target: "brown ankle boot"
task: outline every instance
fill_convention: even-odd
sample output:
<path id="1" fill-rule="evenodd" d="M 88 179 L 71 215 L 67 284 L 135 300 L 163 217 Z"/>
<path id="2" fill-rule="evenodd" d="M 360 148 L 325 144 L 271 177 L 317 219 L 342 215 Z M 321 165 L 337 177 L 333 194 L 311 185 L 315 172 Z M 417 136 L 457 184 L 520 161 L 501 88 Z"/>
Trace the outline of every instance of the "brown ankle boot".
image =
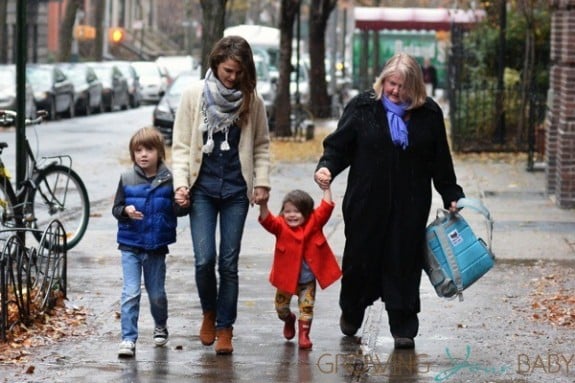
<path id="1" fill-rule="evenodd" d="M 216 330 L 216 341 L 215 348 L 216 354 L 220 355 L 224 355 L 231 354 L 233 351 L 232 341 L 233 333 L 233 328 L 231 327 L 229 328 L 222 328 Z"/>
<path id="2" fill-rule="evenodd" d="M 295 322 L 296 318 L 295 314 L 290 312 L 290 313 L 287 318 L 283 319 L 284 323 L 283 334 L 286 339 L 289 340 L 293 339 L 295 336 Z"/>
<path id="3" fill-rule="evenodd" d="M 213 344 L 215 340 L 216 334 L 215 322 L 216 318 L 216 311 L 207 311 L 203 313 L 203 319 L 201 327 L 199 336 L 202 344 L 208 346 Z"/>
<path id="4" fill-rule="evenodd" d="M 299 320 L 298 322 L 299 338 L 298 340 L 299 344 L 299 349 L 305 350 L 313 348 L 312 347 L 312 343 L 310 339 L 309 338 L 309 334 L 311 327 L 311 321 L 307 321 Z"/>

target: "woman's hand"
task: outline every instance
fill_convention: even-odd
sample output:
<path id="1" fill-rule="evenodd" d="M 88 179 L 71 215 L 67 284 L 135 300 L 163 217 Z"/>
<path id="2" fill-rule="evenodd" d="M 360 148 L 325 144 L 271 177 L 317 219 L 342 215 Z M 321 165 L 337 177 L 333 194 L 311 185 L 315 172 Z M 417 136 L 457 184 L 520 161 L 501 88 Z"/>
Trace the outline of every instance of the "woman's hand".
<path id="1" fill-rule="evenodd" d="M 267 202 L 269 198 L 269 189 L 265 187 L 256 187 L 254 188 L 253 197 L 253 202 L 258 205 L 259 205 L 263 202 Z"/>
<path id="2" fill-rule="evenodd" d="M 328 188 L 332 179 L 331 174 L 331 173 L 328 168 L 324 167 L 318 169 L 314 175 L 314 179 L 321 189 L 324 190 Z"/>
<path id="3" fill-rule="evenodd" d="M 184 208 L 188 207 L 190 203 L 189 196 L 189 189 L 186 187 L 178 187 L 180 188 L 176 189 L 174 198 L 176 203 L 180 206 Z"/>
<path id="4" fill-rule="evenodd" d="M 449 207 L 449 212 L 451 213 L 455 213 L 459 211 L 460 210 L 457 206 L 457 202 L 456 201 L 452 201 L 450 206 Z"/>

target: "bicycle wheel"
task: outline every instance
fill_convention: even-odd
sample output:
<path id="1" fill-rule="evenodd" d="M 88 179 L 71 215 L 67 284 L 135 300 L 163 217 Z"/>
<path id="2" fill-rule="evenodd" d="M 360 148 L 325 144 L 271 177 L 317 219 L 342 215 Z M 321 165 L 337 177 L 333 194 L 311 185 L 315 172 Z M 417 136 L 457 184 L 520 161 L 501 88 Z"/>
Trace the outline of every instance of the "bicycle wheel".
<path id="1" fill-rule="evenodd" d="M 32 203 L 29 207 L 34 218 L 34 227 L 42 230 L 54 219 L 58 219 L 66 231 L 67 241 L 66 250 L 70 249 L 77 245 L 85 233 L 88 223 L 90 210 L 88 194 L 84 184 L 80 177 L 70 168 L 60 165 L 52 165 L 40 171 L 34 178 L 35 189 L 31 191 L 29 199 Z M 39 242 L 42 236 L 42 232 L 35 231 L 34 235 Z"/>

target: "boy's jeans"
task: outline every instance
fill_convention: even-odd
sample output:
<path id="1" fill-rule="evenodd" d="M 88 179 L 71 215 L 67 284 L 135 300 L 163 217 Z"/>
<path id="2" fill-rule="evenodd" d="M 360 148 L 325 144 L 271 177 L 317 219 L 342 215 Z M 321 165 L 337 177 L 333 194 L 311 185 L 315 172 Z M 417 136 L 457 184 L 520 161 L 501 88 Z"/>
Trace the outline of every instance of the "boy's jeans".
<path id="1" fill-rule="evenodd" d="M 142 271 L 143 273 L 145 287 L 148 294 L 152 316 L 156 327 L 165 327 L 167 323 L 168 309 L 167 298 L 165 290 L 165 280 L 166 270 L 165 255 L 150 255 L 146 253 L 135 253 L 127 251 L 122 251 L 123 287 L 121 298 L 121 324 L 122 340 L 128 340 L 136 342 L 138 335 L 138 320 L 140 307 L 141 287 Z"/>
<path id="2" fill-rule="evenodd" d="M 245 193 L 241 193 L 231 198 L 223 199 L 213 198 L 195 189 L 192 198 L 193 203 L 190 214 L 190 222 L 195 262 L 195 275 L 197 287 L 203 312 L 210 311 L 216 311 L 216 328 L 229 328 L 234 324 L 237 314 L 238 286 L 238 264 L 242 235 L 249 206 L 249 202 Z M 219 256 L 217 256 L 216 243 L 216 228 L 219 216 L 220 236 Z M 216 256 L 219 276 L 219 286 L 215 271 L 216 265 Z"/>

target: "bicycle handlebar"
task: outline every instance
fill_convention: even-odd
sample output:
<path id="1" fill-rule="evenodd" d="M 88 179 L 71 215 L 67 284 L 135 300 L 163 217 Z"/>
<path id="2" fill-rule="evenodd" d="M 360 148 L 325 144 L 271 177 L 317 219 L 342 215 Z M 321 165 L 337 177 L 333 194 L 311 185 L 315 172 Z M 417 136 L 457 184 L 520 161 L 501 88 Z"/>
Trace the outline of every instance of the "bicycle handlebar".
<path id="1" fill-rule="evenodd" d="M 0 126 L 6 127 L 15 125 L 16 122 L 17 112 L 10 110 L 0 110 Z M 46 120 L 48 116 L 48 112 L 44 110 L 40 110 L 36 112 L 37 117 L 33 119 L 27 118 L 25 120 L 25 126 L 39 124 Z"/>

